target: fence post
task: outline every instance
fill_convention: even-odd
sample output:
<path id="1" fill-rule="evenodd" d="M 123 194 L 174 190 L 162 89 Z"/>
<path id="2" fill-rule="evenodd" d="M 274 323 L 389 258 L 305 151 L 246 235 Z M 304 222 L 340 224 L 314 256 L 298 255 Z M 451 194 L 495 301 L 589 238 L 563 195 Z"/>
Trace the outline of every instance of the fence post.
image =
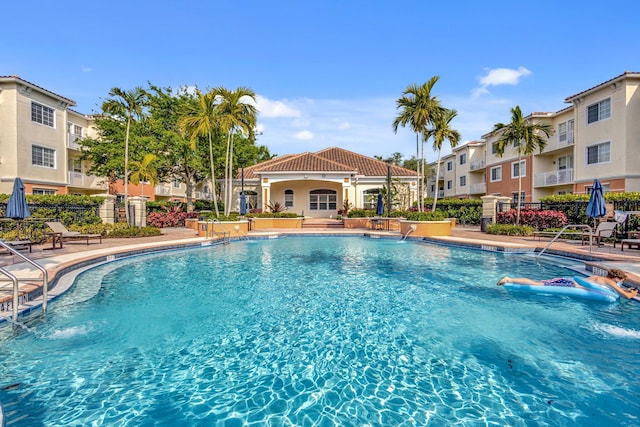
<path id="1" fill-rule="evenodd" d="M 495 223 L 496 221 L 497 206 L 498 202 L 507 203 L 512 199 L 510 197 L 502 196 L 498 196 L 488 195 L 486 196 L 481 196 L 481 200 L 483 201 L 483 205 L 481 223 L 481 230 L 484 231 L 485 226 L 492 223 Z"/>
<path id="2" fill-rule="evenodd" d="M 98 209 L 98 214 L 102 220 L 103 223 L 108 224 L 113 224 L 115 216 L 115 204 L 116 196 L 108 194 L 100 194 L 99 196 L 104 198 L 104 202 Z"/>
<path id="3" fill-rule="evenodd" d="M 129 204 L 134 212 L 131 225 L 141 227 L 146 227 L 146 203 L 147 197 L 139 196 L 129 197 Z"/>

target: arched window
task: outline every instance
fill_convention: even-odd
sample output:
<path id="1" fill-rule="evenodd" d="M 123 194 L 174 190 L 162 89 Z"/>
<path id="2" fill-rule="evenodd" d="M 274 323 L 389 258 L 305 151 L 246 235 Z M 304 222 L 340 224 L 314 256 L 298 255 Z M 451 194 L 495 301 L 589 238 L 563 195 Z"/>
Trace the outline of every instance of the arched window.
<path id="1" fill-rule="evenodd" d="M 378 188 L 370 189 L 363 191 L 363 209 L 376 209 L 377 203 L 377 196 L 382 191 Z"/>
<path id="2" fill-rule="evenodd" d="M 318 190 L 314 190 L 309 193 L 309 209 L 313 211 L 318 210 L 336 210 L 337 206 L 337 194 L 335 190 L 325 189 L 320 189 Z"/>
<path id="3" fill-rule="evenodd" d="M 286 189 L 284 193 L 284 204 L 285 208 L 293 208 L 294 204 L 294 191 L 290 189 Z"/>

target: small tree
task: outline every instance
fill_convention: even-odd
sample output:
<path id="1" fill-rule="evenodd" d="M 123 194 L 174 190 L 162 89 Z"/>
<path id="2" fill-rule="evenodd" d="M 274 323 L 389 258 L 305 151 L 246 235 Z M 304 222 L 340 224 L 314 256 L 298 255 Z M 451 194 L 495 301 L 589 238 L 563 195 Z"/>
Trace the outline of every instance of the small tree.
<path id="1" fill-rule="evenodd" d="M 518 156 L 518 168 L 520 169 L 522 156 L 531 156 L 537 148 L 541 154 L 546 145 L 546 141 L 539 133 L 543 133 L 547 138 L 553 134 L 553 129 L 551 126 L 537 123 L 531 123 L 523 117 L 520 107 L 517 106 L 511 109 L 512 117 L 511 122 L 507 124 L 499 123 L 494 125 L 493 132 L 501 133 L 496 145 L 496 153 L 499 157 L 503 156 L 506 147 L 510 145 L 515 149 Z M 519 169 L 518 180 L 518 199 L 517 208 L 516 225 L 519 225 L 521 205 L 522 201 L 521 195 L 522 185 L 521 181 L 522 171 Z"/>

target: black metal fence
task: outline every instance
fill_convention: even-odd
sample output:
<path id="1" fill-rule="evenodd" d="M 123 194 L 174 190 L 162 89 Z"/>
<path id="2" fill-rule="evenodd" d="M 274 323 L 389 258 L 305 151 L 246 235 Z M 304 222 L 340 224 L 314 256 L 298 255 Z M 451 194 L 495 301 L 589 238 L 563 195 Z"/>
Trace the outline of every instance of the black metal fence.
<path id="1" fill-rule="evenodd" d="M 7 203 L 0 203 L 0 232 L 2 236 L 8 235 L 14 238 L 13 233 L 22 238 L 26 238 L 36 240 L 47 230 L 46 222 L 51 221 L 58 221 L 68 226 L 72 224 L 92 224 L 101 222 L 99 215 L 99 206 L 71 205 L 28 204 L 31 216 L 19 221 L 8 218 L 5 218 Z"/>

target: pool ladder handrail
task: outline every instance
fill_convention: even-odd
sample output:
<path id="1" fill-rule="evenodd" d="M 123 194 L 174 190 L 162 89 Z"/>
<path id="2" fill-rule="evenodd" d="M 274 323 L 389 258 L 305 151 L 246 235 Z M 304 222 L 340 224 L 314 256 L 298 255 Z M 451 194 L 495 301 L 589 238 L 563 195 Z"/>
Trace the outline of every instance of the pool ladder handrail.
<path id="1" fill-rule="evenodd" d="M 4 268 L 0 267 L 0 273 L 7 277 L 9 281 L 13 281 L 13 299 L 12 303 L 13 315 L 13 320 L 17 321 L 18 312 L 19 290 L 19 283 L 26 281 L 32 282 L 42 280 L 43 284 L 43 289 L 42 294 L 43 298 L 42 305 L 43 312 L 46 312 L 48 296 L 48 273 L 45 268 L 31 259 L 24 255 L 14 248 L 1 241 L 0 242 L 0 247 L 2 247 L 8 251 L 13 255 L 17 255 L 21 259 L 37 269 L 42 273 L 42 277 L 34 278 L 19 278 Z M 8 280 L 0 277 L 0 281 L 6 281 Z"/>
<path id="2" fill-rule="evenodd" d="M 225 229 L 221 232 L 214 230 L 213 224 L 223 224 L 218 220 L 213 220 L 206 221 L 208 225 L 207 229 L 207 233 L 206 238 L 211 239 L 215 236 L 222 236 L 222 240 L 224 244 L 230 243 L 230 239 L 231 233 L 230 231 Z M 222 228 L 227 227 L 222 225 L 221 225 Z"/>
<path id="3" fill-rule="evenodd" d="M 564 226 L 552 240 L 536 255 L 536 258 L 540 257 L 551 245 L 551 244 L 556 241 L 559 237 L 566 229 L 571 227 L 584 228 L 588 229 L 590 237 L 594 233 L 591 226 L 583 224 L 570 224 L 565 226 Z M 589 252 L 592 252 L 592 239 L 590 238 L 589 241 Z"/>

